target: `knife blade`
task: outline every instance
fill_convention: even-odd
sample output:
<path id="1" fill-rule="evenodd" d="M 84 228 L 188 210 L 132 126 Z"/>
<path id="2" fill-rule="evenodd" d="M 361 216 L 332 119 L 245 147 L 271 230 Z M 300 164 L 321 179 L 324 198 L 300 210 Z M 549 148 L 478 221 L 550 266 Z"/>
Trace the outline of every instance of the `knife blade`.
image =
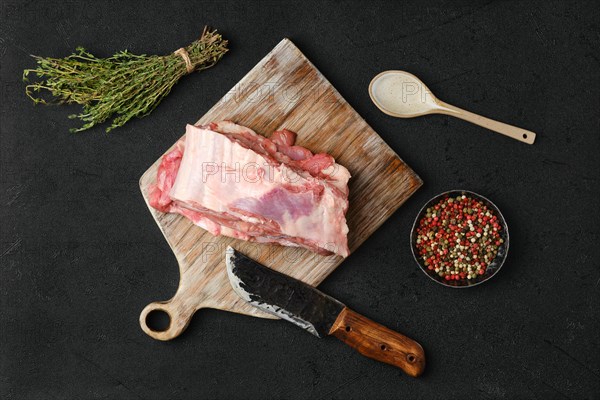
<path id="1" fill-rule="evenodd" d="M 417 377 L 423 373 L 425 365 L 425 355 L 423 349 L 419 343 L 403 335 L 373 321 L 353 311 L 337 300 L 300 281 L 266 267 L 229 246 L 226 251 L 226 263 L 229 280 L 235 292 L 243 299 L 255 307 L 293 323 L 320 338 L 327 336 L 334 336 L 367 357 L 399 367 L 410 376 Z"/>

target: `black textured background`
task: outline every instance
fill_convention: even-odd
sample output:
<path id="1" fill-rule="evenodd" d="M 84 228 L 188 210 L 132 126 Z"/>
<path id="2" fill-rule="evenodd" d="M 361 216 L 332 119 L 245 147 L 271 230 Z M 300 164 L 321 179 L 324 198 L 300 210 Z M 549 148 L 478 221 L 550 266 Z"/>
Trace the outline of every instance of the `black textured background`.
<path id="1" fill-rule="evenodd" d="M 600 397 L 599 241 L 599 8 L 596 2 L 450 2 L 430 4 L 394 2 L 365 5 L 350 2 L 281 4 L 274 2 L 141 2 L 136 5 L 124 1 L 64 2 L 0 2 L 1 127 L 0 366 L 0 399 L 22 399 L 379 398 L 460 399 L 483 398 L 579 399 Z M 363 358 L 334 339 L 318 339 L 286 323 L 209 310 L 200 311 L 182 336 L 167 344 L 150 339 L 139 329 L 138 314 L 148 302 L 170 298 L 179 282 L 176 262 L 143 202 L 136 182 L 146 168 L 183 133 L 184 124 L 195 121 L 284 37 L 290 37 L 356 109 L 422 178 L 426 184 L 371 238 L 320 286 L 361 313 L 419 340 L 427 351 L 428 367 L 422 379 L 411 379 L 392 367 Z M 77 107 L 34 107 L 23 93 L 22 70 L 35 64 L 28 54 L 63 57 L 80 44 L 101 57 L 126 48 L 137 53 L 166 54 L 197 38 L 205 22 L 216 27 L 231 41 L 231 51 L 216 68 L 185 78 L 150 117 L 135 121 L 107 136 L 101 128 L 76 135 L 66 132 L 76 122 L 66 119 Z M 470 290 L 453 290 L 436 285 L 420 272 L 409 251 L 409 229 L 420 205 L 435 194 L 453 188 L 471 189 L 491 198 L 504 213 L 510 227 L 511 249 L 505 268 L 492 281 Z M 366 90 L 371 77 L 385 69 L 405 69 L 417 75 L 444 101 L 538 132 L 537 143 L 528 146 L 443 115 L 401 121 L 381 114 L 370 102 Z"/>

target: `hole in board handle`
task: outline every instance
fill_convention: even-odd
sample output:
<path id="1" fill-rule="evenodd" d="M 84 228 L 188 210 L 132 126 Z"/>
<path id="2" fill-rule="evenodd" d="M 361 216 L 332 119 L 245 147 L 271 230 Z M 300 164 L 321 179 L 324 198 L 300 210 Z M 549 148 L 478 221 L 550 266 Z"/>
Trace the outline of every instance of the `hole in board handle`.
<path id="1" fill-rule="evenodd" d="M 527 139 L 528 135 L 527 134 L 523 134 L 523 139 Z"/>
<path id="2" fill-rule="evenodd" d="M 163 332 L 168 330 L 170 326 L 171 322 L 171 318 L 167 311 L 160 309 L 156 309 L 149 312 L 146 317 L 146 324 L 151 331 L 158 332 Z"/>
<path id="3" fill-rule="evenodd" d="M 416 356 L 413 354 L 408 354 L 407 357 L 408 362 L 410 363 L 414 363 L 416 360 Z"/>
<path id="4" fill-rule="evenodd" d="M 349 326 L 346 326 L 345 328 L 346 332 L 349 332 L 353 329 Z"/>

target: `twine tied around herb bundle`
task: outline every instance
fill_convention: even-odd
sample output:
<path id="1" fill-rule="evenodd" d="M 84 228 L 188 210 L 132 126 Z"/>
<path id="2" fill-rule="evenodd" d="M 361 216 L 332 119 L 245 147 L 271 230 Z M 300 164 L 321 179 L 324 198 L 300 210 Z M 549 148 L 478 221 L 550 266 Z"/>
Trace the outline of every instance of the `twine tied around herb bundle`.
<path id="1" fill-rule="evenodd" d="M 35 104 L 70 104 L 75 103 L 83 106 L 82 113 L 70 115 L 70 119 L 78 119 L 84 122 L 82 127 L 70 130 L 74 132 L 83 131 L 112 118 L 111 125 L 105 129 L 108 132 L 123 125 L 133 117 L 143 117 L 151 113 L 182 76 L 214 66 L 228 50 L 228 42 L 215 30 L 205 27 L 200 39 L 165 56 L 147 55 L 136 55 L 125 50 L 107 58 L 98 58 L 81 47 L 76 48 L 77 52 L 65 58 L 47 58 L 34 56 L 38 66 L 34 69 L 26 69 L 23 74 L 23 82 L 29 82 L 29 74 L 35 75 L 39 80 L 25 86 L 26 95 L 32 99 Z M 53 99 L 46 100 L 41 96 L 42 92 L 51 94 Z"/>
<path id="2" fill-rule="evenodd" d="M 192 72 L 193 72 L 194 68 L 192 64 L 190 59 L 189 54 L 185 49 L 186 48 L 181 47 L 173 53 L 182 57 L 185 63 L 187 72 L 188 74 Z"/>

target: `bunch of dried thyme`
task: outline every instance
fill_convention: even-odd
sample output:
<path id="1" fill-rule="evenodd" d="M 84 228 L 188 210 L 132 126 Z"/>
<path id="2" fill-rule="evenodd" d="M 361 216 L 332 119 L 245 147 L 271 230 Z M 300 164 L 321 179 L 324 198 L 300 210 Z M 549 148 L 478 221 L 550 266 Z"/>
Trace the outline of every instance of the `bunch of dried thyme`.
<path id="1" fill-rule="evenodd" d="M 200 71 L 211 67 L 217 63 L 227 51 L 227 41 L 214 30 L 205 28 L 201 37 L 188 46 L 166 56 L 146 55 L 136 55 L 124 50 L 108 58 L 97 58 L 81 47 L 77 48 L 76 53 L 64 58 L 49 58 L 34 56 L 37 62 L 37 68 L 24 70 L 23 80 L 28 83 L 30 74 L 39 78 L 26 86 L 26 94 L 37 104 L 62 103 L 75 103 L 83 106 L 82 112 L 69 117 L 81 120 L 84 124 L 71 132 L 83 131 L 113 118 L 107 132 L 121 126 L 134 117 L 143 117 L 149 114 L 171 90 L 181 77 L 194 71 Z M 50 93 L 54 99 L 48 100 L 41 97 L 43 93 Z"/>

